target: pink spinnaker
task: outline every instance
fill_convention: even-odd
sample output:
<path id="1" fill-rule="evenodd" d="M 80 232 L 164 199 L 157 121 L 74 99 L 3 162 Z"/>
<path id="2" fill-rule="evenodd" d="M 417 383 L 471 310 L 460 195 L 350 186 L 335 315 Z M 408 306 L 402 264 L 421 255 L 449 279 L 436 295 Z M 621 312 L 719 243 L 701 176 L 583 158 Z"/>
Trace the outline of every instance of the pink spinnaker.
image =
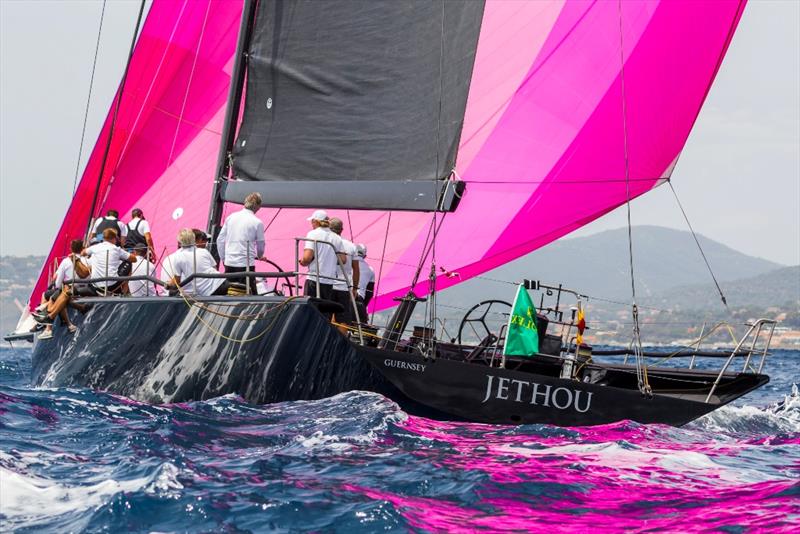
<path id="1" fill-rule="evenodd" d="M 650 1 L 486 1 L 456 169 L 469 186 L 457 212 L 444 216 L 435 251 L 437 266 L 459 277 L 439 276 L 437 288 L 445 288 L 520 257 L 584 225 L 669 178 L 725 54 L 745 5 L 744 0 Z M 128 220 L 131 208 L 142 208 L 152 226 L 156 249 L 173 248 L 178 229 L 206 225 L 242 5 L 238 0 L 154 0 L 133 55 L 94 215 L 114 207 Z M 386 251 L 374 309 L 392 307 L 392 298 L 407 292 L 423 251 L 433 215 L 424 213 L 329 211 L 345 221 L 345 237 L 367 245 L 377 273 L 384 244 Z M 84 236 L 109 132 L 110 112 L 32 295 L 34 303 L 45 286 L 49 265 L 67 252 L 69 240 Z M 306 211 L 265 209 L 258 214 L 267 224 L 267 256 L 289 271 L 294 267 L 294 240 L 307 232 Z M 430 255 L 415 289 L 420 294 L 427 290 Z"/>

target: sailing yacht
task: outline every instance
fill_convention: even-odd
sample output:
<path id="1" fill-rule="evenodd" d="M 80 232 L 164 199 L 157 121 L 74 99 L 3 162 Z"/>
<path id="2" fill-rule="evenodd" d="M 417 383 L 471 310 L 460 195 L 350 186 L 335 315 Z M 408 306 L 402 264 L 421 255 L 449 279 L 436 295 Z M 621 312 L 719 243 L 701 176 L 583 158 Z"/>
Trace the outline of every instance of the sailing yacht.
<path id="1" fill-rule="evenodd" d="M 78 334 L 62 332 L 33 346 L 33 378 L 35 385 L 92 387 L 155 403 L 201 400 L 235 392 L 253 403 L 322 398 L 358 388 L 388 395 L 409 412 L 437 418 L 499 423 L 600 424 L 624 419 L 680 425 L 732 401 L 769 381 L 762 372 L 773 321 L 756 322 L 733 351 L 716 355 L 695 349 L 675 356 L 692 356 L 688 368 L 648 366 L 637 329 L 623 364 L 601 363 L 581 339 L 577 321 L 562 309 L 562 296 L 586 299 L 580 292 L 527 279 L 523 289 L 558 297 L 553 305 L 541 301 L 535 321 L 541 345 L 529 354 L 506 354 L 507 331 L 493 331 L 474 343 L 438 338 L 436 318 L 436 292 L 497 267 L 551 242 L 669 181 L 745 7 L 738 0 L 609 2 L 576 1 L 504 2 L 301 0 L 154 0 L 145 19 L 141 10 L 128 64 L 108 115 L 31 299 L 34 303 L 47 283 L 47 268 L 100 212 L 113 207 L 123 213 L 137 206 L 148 214 L 156 246 L 163 254 L 180 228 L 206 225 L 214 243 L 223 219 L 252 191 L 263 195 L 268 265 L 247 277 L 268 282 L 268 295 L 219 297 L 167 296 L 82 298 L 93 307 L 76 319 Z M 340 310 L 334 302 L 297 295 L 304 275 L 296 264 L 309 211 L 321 207 L 344 220 L 349 238 L 377 251 L 375 311 L 396 308 L 385 327 L 357 324 L 346 337 L 325 316 Z M 692 364 L 699 356 L 722 357 L 720 370 L 699 370 Z M 424 309 L 424 325 L 411 325 L 418 310 Z M 631 309 L 636 323 L 635 290 Z"/>

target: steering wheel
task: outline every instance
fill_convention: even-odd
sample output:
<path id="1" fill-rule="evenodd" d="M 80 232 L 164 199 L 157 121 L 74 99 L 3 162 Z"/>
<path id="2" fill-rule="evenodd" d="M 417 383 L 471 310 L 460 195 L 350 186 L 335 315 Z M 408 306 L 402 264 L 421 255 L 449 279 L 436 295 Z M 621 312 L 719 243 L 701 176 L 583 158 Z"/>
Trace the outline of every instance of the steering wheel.
<path id="1" fill-rule="evenodd" d="M 267 291 L 259 295 L 263 295 L 293 296 L 293 283 L 292 276 L 288 274 L 287 275 L 271 278 L 263 278 L 259 280 L 267 287 Z M 272 268 L 267 271 L 284 273 L 285 271 L 277 264 L 269 259 L 261 260 Z"/>
<path id="2" fill-rule="evenodd" d="M 463 317 L 459 326 L 457 337 L 451 341 L 462 344 L 462 335 L 465 340 L 469 336 L 474 334 L 477 339 L 476 344 L 491 336 L 499 337 L 501 328 L 506 323 L 511 312 L 512 304 L 503 300 L 486 300 L 477 304 L 467 311 Z"/>

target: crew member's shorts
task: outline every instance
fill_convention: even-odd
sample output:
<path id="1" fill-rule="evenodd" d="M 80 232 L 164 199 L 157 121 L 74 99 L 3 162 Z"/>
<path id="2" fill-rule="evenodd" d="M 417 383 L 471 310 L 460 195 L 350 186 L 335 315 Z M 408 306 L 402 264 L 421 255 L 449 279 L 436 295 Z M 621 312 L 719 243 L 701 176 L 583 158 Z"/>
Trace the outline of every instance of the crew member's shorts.
<path id="1" fill-rule="evenodd" d="M 332 284 L 320 284 L 319 287 L 320 298 L 333 301 L 334 299 L 332 294 L 333 292 L 333 288 Z M 307 279 L 305 283 L 304 290 L 304 296 L 312 297 L 316 297 L 317 295 L 316 289 L 317 285 L 315 281 Z"/>
<path id="2" fill-rule="evenodd" d="M 45 291 L 44 296 L 45 300 L 51 301 L 55 301 L 57 299 L 61 292 L 61 288 L 55 288 L 55 287 Z"/>
<path id="3" fill-rule="evenodd" d="M 94 291 L 96 295 L 101 296 L 105 294 L 113 294 L 118 293 L 122 286 L 124 282 L 120 280 L 110 285 L 106 288 L 92 284 L 89 287 Z"/>
<path id="4" fill-rule="evenodd" d="M 332 300 L 340 305 L 344 308 L 343 312 L 335 313 L 337 322 L 342 323 L 350 323 L 355 321 L 350 295 L 348 291 L 332 290 Z"/>

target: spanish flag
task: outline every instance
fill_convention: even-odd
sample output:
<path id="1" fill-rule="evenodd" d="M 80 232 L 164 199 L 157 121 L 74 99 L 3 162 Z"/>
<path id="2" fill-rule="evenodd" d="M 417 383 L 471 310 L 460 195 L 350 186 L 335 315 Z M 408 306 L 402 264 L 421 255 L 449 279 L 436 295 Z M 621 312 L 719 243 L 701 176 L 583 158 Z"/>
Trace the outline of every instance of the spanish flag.
<path id="1" fill-rule="evenodd" d="M 579 348 L 583 341 L 583 335 L 586 325 L 585 318 L 585 314 L 582 306 L 579 301 L 576 320 L 577 330 L 576 343 Z"/>

